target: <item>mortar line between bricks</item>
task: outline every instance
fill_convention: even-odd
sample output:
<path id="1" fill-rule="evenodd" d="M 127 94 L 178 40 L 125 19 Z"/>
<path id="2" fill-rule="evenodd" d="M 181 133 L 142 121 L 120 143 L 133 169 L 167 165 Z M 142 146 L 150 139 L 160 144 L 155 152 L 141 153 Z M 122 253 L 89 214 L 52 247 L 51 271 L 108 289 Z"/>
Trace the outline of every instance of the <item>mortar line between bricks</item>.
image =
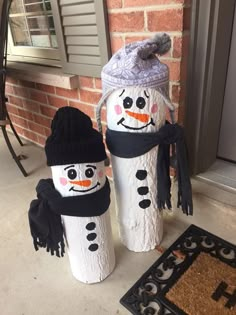
<path id="1" fill-rule="evenodd" d="M 40 93 L 47 94 L 56 95 L 55 93 L 51 93 L 40 89 L 35 86 L 36 87 L 26 87 L 18 84 L 10 83 L 7 82 L 7 84 L 12 86 L 13 87 L 25 89 L 32 91 L 32 90 L 38 92 L 42 92 Z M 49 85 L 45 85 L 48 86 L 54 87 L 55 86 Z"/>
<path id="2" fill-rule="evenodd" d="M 28 108 L 24 107 L 24 104 L 22 108 L 21 106 L 8 102 L 7 103 L 11 106 L 12 106 L 17 109 L 23 110 L 27 112 L 35 114 L 39 114 L 41 112 L 37 111 L 34 111 Z M 20 114 L 19 116 L 21 117 Z"/>
<path id="3" fill-rule="evenodd" d="M 159 57 L 159 60 L 162 61 L 170 61 L 177 62 L 181 62 L 182 59 L 180 58 L 170 57 L 166 56 L 168 57 L 161 57 L 163 56 Z"/>
<path id="4" fill-rule="evenodd" d="M 84 101 L 78 100 L 79 101 L 75 101 L 73 102 L 80 103 L 83 105 L 86 105 L 91 106 L 95 108 L 96 108 L 97 104 L 89 103 L 88 103 Z"/>
<path id="5" fill-rule="evenodd" d="M 38 104 L 45 104 L 43 103 L 42 103 L 33 99 L 29 97 L 24 97 L 19 95 L 8 93 L 5 94 L 8 96 L 10 96 L 22 99 L 22 100 L 26 100 L 30 101 L 29 100 Z M 47 96 L 49 94 L 45 93 L 43 93 Z M 55 96 L 55 94 L 50 94 L 53 95 Z"/>
<path id="6" fill-rule="evenodd" d="M 35 114 L 37 114 L 44 117 L 51 119 L 49 116 L 45 115 L 40 112 L 36 112 L 31 110 L 27 108 L 27 109 L 18 105 L 8 102 L 9 105 L 14 106 L 14 108 L 26 110 L 28 112 Z M 95 109 L 97 105 L 98 104 L 88 103 L 87 102 L 75 99 L 73 99 L 69 101 L 71 101 L 76 103 L 80 103 L 85 105 L 93 107 Z M 44 106 L 47 108 L 51 109 L 58 110 L 59 108 L 49 104 L 46 104 L 38 103 L 39 105 Z M 19 117 L 21 117 L 20 114 Z"/>
<path id="7" fill-rule="evenodd" d="M 122 34 L 121 38 L 123 42 L 123 46 L 125 42 L 125 33 L 123 33 L 123 36 Z M 101 91 L 102 91 L 102 90 L 101 89 Z"/>
<path id="8" fill-rule="evenodd" d="M 184 31 L 179 35 L 173 35 L 168 32 L 169 37 L 170 36 L 172 42 L 173 44 L 174 39 L 177 38 L 184 38 L 182 37 L 186 36 L 190 34 L 190 31 L 186 31 L 188 30 Z M 120 35 L 116 35 L 115 32 L 112 37 L 114 38 L 118 37 L 116 38 L 120 37 Z M 129 37 L 129 35 L 127 36 L 125 32 L 123 36 L 126 37 L 126 36 Z M 171 48 L 173 48 L 173 45 L 171 45 Z M 148 35 L 144 35 L 142 36 L 146 36 Z M 134 37 L 136 36 L 132 36 L 130 37 Z M 155 32 L 153 35 L 156 34 Z M 147 34 L 151 35 L 148 33 L 147 33 Z"/>
<path id="9" fill-rule="evenodd" d="M 15 127 L 16 126 L 17 126 L 22 128 L 28 131 L 30 130 L 28 123 L 28 119 L 26 122 L 27 122 L 27 126 L 23 126 L 17 123 L 13 122 Z M 18 117 L 18 116 L 17 115 L 17 117 Z"/>
<path id="10" fill-rule="evenodd" d="M 41 113 L 34 113 L 34 115 L 36 115 L 45 119 L 45 118 L 49 120 L 51 120 L 53 119 L 48 116 L 46 116 Z M 40 125 L 47 128 L 51 128 L 49 127 L 47 127 L 42 125 Z M 34 120 L 32 121 L 36 123 Z"/>
<path id="11" fill-rule="evenodd" d="M 14 108 L 22 110 L 29 113 L 35 114 L 39 114 L 39 112 L 36 112 L 28 109 L 24 107 L 21 107 L 15 104 L 11 103 L 8 102 L 8 104 L 14 107 Z M 19 117 L 23 117 L 19 114 L 18 115 Z"/>
<path id="12" fill-rule="evenodd" d="M 26 87 L 18 85 L 12 84 L 11 85 L 14 89 L 14 87 L 17 88 L 26 89 L 30 95 L 31 92 L 36 92 L 46 95 L 53 95 L 51 96 L 55 95 L 54 96 L 58 94 L 48 92 L 35 88 L 37 87 L 32 88 L 34 87 Z M 21 97 L 19 96 L 15 94 L 16 97 Z"/>
<path id="13" fill-rule="evenodd" d="M 169 82 L 169 95 L 171 101 L 172 99 L 172 91 L 173 83 L 171 82 Z"/>
<path id="14" fill-rule="evenodd" d="M 51 95 L 53 94 L 48 95 L 50 94 L 46 94 L 47 96 L 51 96 L 55 98 L 58 98 L 64 100 L 71 101 L 75 100 L 74 101 L 78 100 L 77 101 L 79 100 L 79 96 L 78 98 L 71 98 L 63 96 L 62 96 L 55 94 Z"/>
<path id="15" fill-rule="evenodd" d="M 174 49 L 174 38 L 175 37 L 171 38 L 172 44 L 171 43 L 170 54 L 171 58 L 176 59 L 178 59 L 173 57 Z"/>
<path id="16" fill-rule="evenodd" d="M 40 112 L 34 111 L 28 108 L 18 106 L 18 105 L 8 102 L 8 104 L 14 107 L 15 108 L 23 109 L 28 112 L 35 114 L 40 114 L 48 118 L 48 116 L 44 115 Z M 53 109 L 56 110 L 57 108 L 48 104 L 37 103 L 37 105 L 43 106 L 49 109 Z"/>
<path id="17" fill-rule="evenodd" d="M 47 138 L 48 137 L 44 134 L 45 135 L 41 134 L 40 134 L 30 129 L 26 129 L 21 126 L 16 124 L 17 126 L 28 132 L 31 132 L 38 137 L 38 136 L 45 137 L 46 140 Z M 28 138 L 25 138 L 31 141 L 34 141 Z"/>
<path id="18" fill-rule="evenodd" d="M 79 91 L 84 90 L 92 92 L 100 93 L 103 91 L 101 89 L 93 88 L 85 87 L 83 87 L 78 90 L 81 90 Z"/>
<path id="19" fill-rule="evenodd" d="M 10 113 L 10 117 L 11 115 L 17 118 L 20 118 L 27 121 L 28 124 L 28 122 L 33 123 L 43 128 L 51 129 L 49 128 L 51 127 L 47 127 L 43 125 L 36 122 L 34 121 L 36 120 L 30 120 L 19 115 L 14 114 Z M 31 132 L 31 130 L 28 125 L 28 128 Z M 46 118 L 48 118 L 47 115 Z M 18 126 L 20 126 L 19 124 Z M 17 123 L 16 124 L 17 126 Z"/>
<path id="20" fill-rule="evenodd" d="M 23 128 L 23 126 L 18 124 L 19 123 L 15 123 L 13 120 L 14 125 L 18 126 L 25 129 L 29 131 L 30 130 L 31 132 L 31 129 L 29 127 L 28 122 L 32 122 L 32 121 L 22 117 L 14 114 L 10 114 L 11 117 L 13 117 L 13 119 L 16 118 L 20 118 L 26 121 L 27 125 L 27 127 L 24 126 Z M 39 126 L 41 126 L 40 124 Z"/>
<path id="21" fill-rule="evenodd" d="M 16 104 L 12 103 L 8 101 L 7 103 L 10 105 L 16 106 L 21 109 L 27 110 L 28 111 L 32 111 L 30 109 L 26 108 L 24 104 L 23 105 L 22 107 Z M 46 105 L 50 106 L 48 104 L 38 103 L 40 102 L 36 102 L 35 101 L 36 105 L 40 105 L 41 107 L 41 105 L 46 106 Z M 30 99 L 25 99 L 22 101 L 26 100 L 30 101 Z M 39 113 L 37 112 L 33 111 L 35 112 L 33 113 Z"/>
<path id="22" fill-rule="evenodd" d="M 153 5 L 145 6 L 140 6 L 117 8 L 108 9 L 108 14 L 111 13 L 127 13 L 145 11 L 155 11 L 171 9 L 182 9 L 184 8 L 183 4 L 167 4 L 165 5 Z"/>
<path id="23" fill-rule="evenodd" d="M 50 104 L 37 103 L 41 106 L 43 106 L 49 109 L 52 109 L 57 110 L 58 108 Z"/>
<path id="24" fill-rule="evenodd" d="M 15 125 L 15 126 L 20 128 L 28 132 L 31 132 L 37 136 L 39 135 L 40 136 L 44 136 L 42 135 L 37 133 L 31 130 L 27 129 L 26 128 L 21 126 L 22 125 L 18 125 L 16 122 Z M 29 138 L 27 138 L 21 134 L 19 135 L 22 136 L 27 140 L 33 141 L 34 140 L 30 140 Z M 46 134 L 45 137 L 47 137 Z"/>
<path id="25" fill-rule="evenodd" d="M 96 89 L 96 82 L 95 77 L 92 77 L 92 81 L 93 89 Z M 79 87 L 78 89 L 80 90 L 82 88 Z"/>
<path id="26" fill-rule="evenodd" d="M 145 31 L 141 32 L 125 32 L 125 35 L 124 32 L 110 32 L 111 36 L 117 37 L 115 36 L 121 36 L 123 35 L 131 37 L 146 36 L 153 36 L 158 33 L 164 33 L 161 31 L 156 31 L 154 32 L 148 31 L 144 32 Z M 175 36 L 182 36 L 183 32 L 181 31 L 167 31 L 168 35 L 172 37 Z"/>
<path id="27" fill-rule="evenodd" d="M 172 5 L 162 6 L 158 7 L 158 10 L 157 9 L 156 11 L 154 6 L 145 7 L 145 10 L 146 12 L 161 11 L 169 10 L 174 9 L 181 9 L 183 12 L 184 6 L 181 4 L 175 4 L 177 5 Z"/>
<path id="28" fill-rule="evenodd" d="M 21 138 L 28 141 L 32 144 L 37 146 L 41 148 L 44 148 L 44 145 L 43 145 L 38 142 L 36 142 L 30 139 L 25 137 L 25 136 L 21 134 L 19 135 L 20 137 Z M 9 127 L 7 131 L 11 134 L 14 135 L 14 134 L 10 128 Z M 43 135 L 36 134 L 37 138 L 38 136 L 43 137 Z M 28 131 L 28 130 L 23 128 L 20 126 L 19 126 L 20 128 L 25 130 Z M 48 136 L 45 136 L 45 141 L 47 137 Z"/>
<path id="29" fill-rule="evenodd" d="M 146 9 L 144 12 L 144 31 L 148 31 L 148 19 Z"/>

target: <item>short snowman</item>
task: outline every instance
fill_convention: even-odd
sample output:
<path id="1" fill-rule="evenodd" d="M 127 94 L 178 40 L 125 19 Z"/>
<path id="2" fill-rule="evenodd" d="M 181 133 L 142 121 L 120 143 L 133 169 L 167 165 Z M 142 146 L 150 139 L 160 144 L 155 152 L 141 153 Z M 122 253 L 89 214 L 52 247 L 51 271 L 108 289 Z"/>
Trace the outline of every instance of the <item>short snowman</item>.
<path id="1" fill-rule="evenodd" d="M 63 233 L 66 241 L 72 273 L 76 279 L 85 283 L 94 283 L 102 281 L 113 271 L 115 264 L 115 259 L 109 210 L 110 198 L 110 188 L 108 180 L 105 175 L 105 168 L 104 161 L 106 158 L 105 148 L 100 134 L 92 128 L 92 123 L 90 118 L 76 108 L 65 107 L 58 110 L 52 122 L 52 133 L 47 140 L 45 148 L 47 159 L 47 164 L 51 166 L 52 176 L 52 180 L 41 180 L 37 187 L 38 198 L 48 202 L 49 208 L 53 214 L 57 214 L 62 223 L 62 231 L 59 233 L 59 228 L 53 231 L 53 224 L 56 220 L 50 222 L 51 228 L 51 236 L 46 238 L 41 236 L 43 229 L 39 230 L 40 225 L 35 214 L 35 208 L 38 208 L 38 215 L 40 212 L 40 205 L 34 205 L 39 201 L 33 201 L 29 212 L 31 232 L 35 242 L 36 248 L 41 246 L 46 246 L 49 251 L 63 254 L 63 237 L 61 234 L 59 242 L 55 235 Z M 54 243 L 49 241 L 54 237 Z"/>
<path id="2" fill-rule="evenodd" d="M 176 143 L 178 154 L 179 193 L 178 206 L 182 206 L 183 211 L 187 214 L 192 214 L 191 184 L 188 175 L 186 153 L 181 126 L 166 123 L 166 113 L 168 109 L 173 116 L 174 107 L 169 100 L 168 93 L 169 74 L 168 67 L 160 62 L 155 53 L 162 54 L 167 52 L 170 47 L 170 39 L 168 35 L 164 34 L 153 39 L 129 44 L 117 52 L 105 66 L 102 71 L 103 97 L 98 106 L 97 114 L 99 130 L 102 131 L 100 117 L 101 107 L 105 101 L 107 108 L 107 123 L 106 142 L 111 154 L 111 158 L 116 196 L 118 220 L 121 240 L 128 249 L 137 252 L 149 251 L 161 243 L 163 232 L 163 216 L 162 209 L 171 208 L 170 181 L 169 173 L 170 161 L 169 153 L 171 144 Z"/>

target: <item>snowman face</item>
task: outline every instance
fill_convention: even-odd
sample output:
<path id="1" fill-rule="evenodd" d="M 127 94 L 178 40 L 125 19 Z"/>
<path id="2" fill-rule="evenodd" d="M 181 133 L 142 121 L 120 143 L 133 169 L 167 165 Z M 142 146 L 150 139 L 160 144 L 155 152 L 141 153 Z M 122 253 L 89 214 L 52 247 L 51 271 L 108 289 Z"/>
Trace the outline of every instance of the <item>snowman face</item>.
<path id="1" fill-rule="evenodd" d="M 52 175 L 55 188 L 60 192 L 62 196 L 73 196 L 86 194 L 95 192 L 97 190 L 101 189 L 105 183 L 106 178 L 105 177 L 105 168 L 103 160 L 102 162 L 94 163 L 71 164 L 65 165 L 53 166 L 51 167 L 52 171 Z"/>
<path id="2" fill-rule="evenodd" d="M 137 87 L 128 87 L 128 88 L 116 90 L 109 96 L 106 102 L 107 104 L 107 117 L 108 127 L 113 130 L 119 131 L 134 132 L 153 132 L 158 131 L 160 127 L 164 125 L 166 117 L 166 106 L 160 94 L 156 91 L 154 89 Z"/>

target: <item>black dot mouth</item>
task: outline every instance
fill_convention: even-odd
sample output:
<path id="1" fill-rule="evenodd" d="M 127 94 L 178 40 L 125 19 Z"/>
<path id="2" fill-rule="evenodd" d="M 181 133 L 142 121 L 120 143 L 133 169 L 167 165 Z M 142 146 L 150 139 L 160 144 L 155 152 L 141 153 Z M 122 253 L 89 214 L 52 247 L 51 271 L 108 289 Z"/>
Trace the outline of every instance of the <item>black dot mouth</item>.
<path id="1" fill-rule="evenodd" d="M 151 125 L 155 126 L 155 122 L 154 124 L 152 117 L 148 124 L 145 125 L 141 127 L 132 127 L 124 124 L 123 122 L 125 119 L 126 118 L 121 118 L 117 123 L 118 126 L 120 124 L 127 129 L 134 130 L 140 130 L 145 128 L 150 125 Z"/>
<path id="2" fill-rule="evenodd" d="M 87 192 L 92 190 L 101 185 L 100 184 L 98 181 L 97 184 L 91 188 L 86 190 L 78 190 L 74 188 L 74 186 L 69 189 L 69 191 L 79 192 L 83 192 L 81 193 L 86 192 Z"/>

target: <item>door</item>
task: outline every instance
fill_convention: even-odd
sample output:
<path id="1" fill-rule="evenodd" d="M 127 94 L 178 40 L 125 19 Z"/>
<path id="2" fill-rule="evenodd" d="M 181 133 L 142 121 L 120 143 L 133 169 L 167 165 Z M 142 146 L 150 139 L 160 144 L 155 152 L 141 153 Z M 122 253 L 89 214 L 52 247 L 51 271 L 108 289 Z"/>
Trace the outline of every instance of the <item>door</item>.
<path id="1" fill-rule="evenodd" d="M 236 162 L 236 15 L 234 12 L 234 22 L 232 36 L 230 52 L 226 84 L 224 100 L 222 116 L 221 124 L 219 141 L 218 150 L 218 157 L 229 161 Z M 224 56 L 221 57 L 224 58 Z"/>

